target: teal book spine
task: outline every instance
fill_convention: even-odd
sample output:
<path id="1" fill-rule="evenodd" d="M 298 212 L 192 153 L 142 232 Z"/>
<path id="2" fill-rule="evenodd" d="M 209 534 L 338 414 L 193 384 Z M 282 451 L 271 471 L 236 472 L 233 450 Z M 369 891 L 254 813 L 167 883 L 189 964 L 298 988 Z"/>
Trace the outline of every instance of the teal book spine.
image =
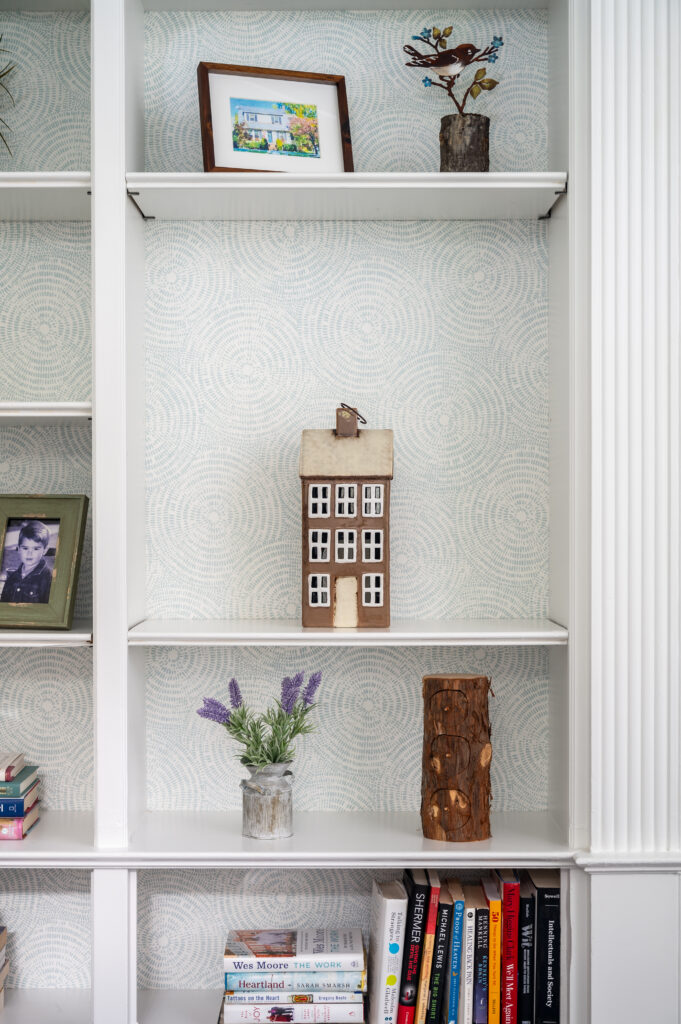
<path id="1" fill-rule="evenodd" d="M 449 997 L 448 1018 L 448 1024 L 458 1024 L 458 1016 L 462 951 L 464 904 L 464 900 L 455 900 L 452 930 Z"/>

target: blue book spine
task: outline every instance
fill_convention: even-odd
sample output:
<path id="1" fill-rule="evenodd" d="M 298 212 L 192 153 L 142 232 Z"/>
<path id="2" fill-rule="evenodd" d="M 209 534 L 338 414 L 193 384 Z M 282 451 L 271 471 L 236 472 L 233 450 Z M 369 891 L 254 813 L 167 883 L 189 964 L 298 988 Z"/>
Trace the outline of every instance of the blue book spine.
<path id="1" fill-rule="evenodd" d="M 0 817 L 21 817 L 25 815 L 24 806 L 24 797 L 18 798 L 0 798 Z"/>
<path id="2" fill-rule="evenodd" d="M 449 1000 L 448 1015 L 448 1024 L 458 1024 L 458 1015 L 460 982 L 463 930 L 464 900 L 455 900 L 454 905 L 454 912 L 452 930 Z"/>

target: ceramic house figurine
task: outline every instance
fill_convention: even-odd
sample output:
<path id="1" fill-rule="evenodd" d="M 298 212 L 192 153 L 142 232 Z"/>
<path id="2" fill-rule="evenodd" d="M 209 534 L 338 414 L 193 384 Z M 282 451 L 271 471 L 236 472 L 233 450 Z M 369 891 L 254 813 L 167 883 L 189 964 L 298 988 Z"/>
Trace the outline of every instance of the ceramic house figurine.
<path id="1" fill-rule="evenodd" d="M 302 484 L 302 621 L 304 627 L 388 627 L 390 622 L 389 530 L 390 484 L 393 474 L 393 434 L 391 430 L 359 430 L 359 423 L 367 423 L 354 408 L 344 405 L 336 411 L 336 429 L 302 431 L 299 472 Z"/>

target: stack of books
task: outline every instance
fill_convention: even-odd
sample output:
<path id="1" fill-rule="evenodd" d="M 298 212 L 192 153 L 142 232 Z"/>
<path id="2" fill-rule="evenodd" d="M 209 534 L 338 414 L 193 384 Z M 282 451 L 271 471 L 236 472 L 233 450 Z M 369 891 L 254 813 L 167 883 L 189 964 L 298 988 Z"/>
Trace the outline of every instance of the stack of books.
<path id="1" fill-rule="evenodd" d="M 26 765 L 24 755 L 17 753 L 0 753 L 0 840 L 8 840 L 23 839 L 33 827 L 39 819 L 39 805 L 38 792 L 39 782 L 37 766 Z"/>
<path id="2" fill-rule="evenodd" d="M 315 929 L 293 930 L 229 931 L 224 955 L 225 991 L 218 1024 L 236 1024 L 242 1022 L 269 1022 L 285 1024 L 363 1024 L 367 973 L 361 929 Z"/>
<path id="3" fill-rule="evenodd" d="M 508 870 L 486 873 L 478 883 L 462 885 L 458 879 L 440 880 L 437 871 L 405 870 L 402 882 L 377 883 L 373 885 L 369 958 L 369 1024 L 560 1024 L 560 875 L 558 871 L 515 872 Z"/>
<path id="4" fill-rule="evenodd" d="M 6 956 L 7 928 L 3 926 L 0 929 L 0 1012 L 4 1007 L 5 983 L 8 975 L 10 966 Z"/>

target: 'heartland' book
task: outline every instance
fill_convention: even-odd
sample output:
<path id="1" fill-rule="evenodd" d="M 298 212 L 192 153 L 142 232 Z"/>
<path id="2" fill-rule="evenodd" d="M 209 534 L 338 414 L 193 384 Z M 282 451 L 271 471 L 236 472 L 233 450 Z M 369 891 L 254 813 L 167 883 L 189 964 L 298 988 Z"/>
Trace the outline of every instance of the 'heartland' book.
<path id="1" fill-rule="evenodd" d="M 229 932 L 226 943 L 224 964 L 225 972 L 350 971 L 362 971 L 366 968 L 361 929 L 314 928 L 293 930 L 238 930 Z"/>

